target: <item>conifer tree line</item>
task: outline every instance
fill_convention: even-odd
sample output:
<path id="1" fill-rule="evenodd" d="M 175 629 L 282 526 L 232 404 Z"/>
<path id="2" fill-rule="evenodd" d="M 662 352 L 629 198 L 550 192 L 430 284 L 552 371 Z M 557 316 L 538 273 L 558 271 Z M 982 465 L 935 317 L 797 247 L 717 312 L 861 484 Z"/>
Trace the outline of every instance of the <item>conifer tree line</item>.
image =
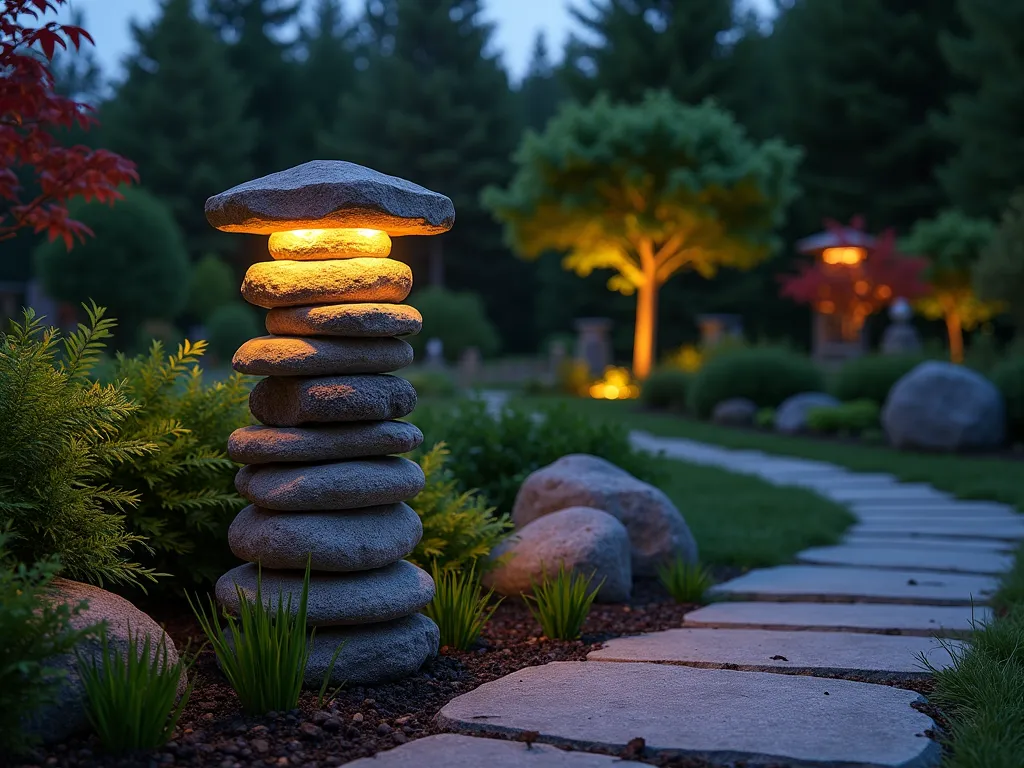
<path id="1" fill-rule="evenodd" d="M 751 334 L 802 340 L 809 330 L 805 311 L 778 297 L 778 275 L 792 267 L 793 240 L 821 229 L 824 218 L 846 221 L 861 213 L 873 232 L 894 226 L 900 235 L 949 208 L 996 223 L 1024 182 L 1024 0 L 776 0 L 772 14 L 758 14 L 734 0 L 570 0 L 576 31 L 561 50 L 538 34 L 526 75 L 513 83 L 495 43 L 486 0 L 366 0 L 355 12 L 342 0 L 162 0 L 154 21 L 132 27 L 134 47 L 112 88 L 97 88 L 95 68 L 79 62 L 59 70 L 62 86 L 84 94 L 105 93 L 99 105 L 100 128 L 85 139 L 136 161 L 143 188 L 166 204 L 180 228 L 192 264 L 214 256 L 232 268 L 235 277 L 266 252 L 261 240 L 219 236 L 203 220 L 204 199 L 240 182 L 316 158 L 345 159 L 408 179 L 451 196 L 458 212 L 455 229 L 443 237 L 396 239 L 396 256 L 412 264 L 417 282 L 478 293 L 507 353 L 533 353 L 554 334 L 570 332 L 576 316 L 610 316 L 615 321 L 617 346 L 630 348 L 634 302 L 607 292 L 605 275 L 580 279 L 561 270 L 559 253 L 524 262 L 503 242 L 502 228 L 480 199 L 484 188 L 508 184 L 513 156 L 525 131 L 540 131 L 567 101 L 588 102 L 603 93 L 616 102 L 640 103 L 649 90 L 663 90 L 688 105 L 712 98 L 758 140 L 779 137 L 804 151 L 796 179 L 801 195 L 791 204 L 776 257 L 749 271 L 723 270 L 712 280 L 690 273 L 667 285 L 660 304 L 660 345 L 663 351 L 695 337 L 694 315 L 709 312 L 741 312 Z"/>

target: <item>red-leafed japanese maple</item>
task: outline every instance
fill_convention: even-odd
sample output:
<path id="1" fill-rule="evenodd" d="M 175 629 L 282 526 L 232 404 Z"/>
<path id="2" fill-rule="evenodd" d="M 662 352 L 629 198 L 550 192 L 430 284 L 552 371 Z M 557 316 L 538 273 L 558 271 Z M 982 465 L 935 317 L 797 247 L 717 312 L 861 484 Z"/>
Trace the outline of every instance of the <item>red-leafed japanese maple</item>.
<path id="1" fill-rule="evenodd" d="M 47 13 L 56 13 L 68 0 L 0 0 L 0 199 L 5 210 L 0 213 L 0 241 L 13 237 L 21 228 L 47 234 L 51 240 L 61 236 L 70 250 L 75 240 L 92 234 L 87 226 L 68 217 L 67 202 L 76 197 L 108 203 L 119 198 L 118 185 L 139 180 L 133 163 L 112 152 L 80 145 L 62 146 L 55 133 L 76 126 L 87 129 L 96 122 L 91 107 L 56 93 L 50 66 L 56 49 L 78 49 L 83 42 L 94 43 L 82 27 L 41 20 Z"/>
<path id="2" fill-rule="evenodd" d="M 800 264 L 797 274 L 780 276 L 781 295 L 798 302 L 812 305 L 819 313 L 836 316 L 841 320 L 843 338 L 853 340 L 859 334 L 867 317 L 885 307 L 896 297 L 912 300 L 926 294 L 930 288 L 921 277 L 929 264 L 924 259 L 902 255 L 896 251 L 895 231 L 887 230 L 879 236 L 871 247 L 866 249 L 866 257 L 855 264 L 843 263 L 827 263 L 824 259 L 816 258 L 814 262 Z M 862 231 L 863 222 L 858 217 L 845 227 L 833 221 L 826 222 L 828 229 L 836 235 L 838 241 L 845 243 L 851 230 Z"/>

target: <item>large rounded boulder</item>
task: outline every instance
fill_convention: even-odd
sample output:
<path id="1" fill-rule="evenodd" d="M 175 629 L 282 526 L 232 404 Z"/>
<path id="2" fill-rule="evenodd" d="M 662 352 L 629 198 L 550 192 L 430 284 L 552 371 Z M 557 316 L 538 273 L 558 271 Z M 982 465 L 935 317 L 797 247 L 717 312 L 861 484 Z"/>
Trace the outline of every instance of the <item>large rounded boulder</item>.
<path id="1" fill-rule="evenodd" d="M 807 392 L 794 395 L 783 401 L 776 410 L 774 423 L 776 431 L 788 434 L 794 434 L 806 430 L 808 426 L 808 418 L 811 411 L 816 408 L 828 408 L 835 407 L 841 404 L 837 399 L 825 393 L 817 392 Z"/>
<path id="2" fill-rule="evenodd" d="M 965 367 L 938 361 L 928 361 L 917 366 L 897 381 L 888 394 L 882 413 L 882 426 L 894 447 L 949 452 L 999 448 L 1005 440 L 1006 416 L 1003 398 L 998 389 L 983 376 Z"/>
<path id="3" fill-rule="evenodd" d="M 586 454 L 570 454 L 530 474 L 523 483 L 513 505 L 512 516 L 516 529 L 522 529 L 534 520 L 571 507 L 588 507 L 605 511 L 620 521 L 627 530 L 630 539 L 632 568 L 634 575 L 655 575 L 659 565 L 678 557 L 690 562 L 697 562 L 697 545 L 682 515 L 662 491 L 640 480 L 606 460 Z"/>

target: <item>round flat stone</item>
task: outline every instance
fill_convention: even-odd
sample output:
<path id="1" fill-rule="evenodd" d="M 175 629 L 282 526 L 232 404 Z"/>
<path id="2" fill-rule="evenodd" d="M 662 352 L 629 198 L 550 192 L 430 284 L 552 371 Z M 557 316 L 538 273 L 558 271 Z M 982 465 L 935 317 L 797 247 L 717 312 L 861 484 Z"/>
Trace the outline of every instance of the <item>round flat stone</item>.
<path id="1" fill-rule="evenodd" d="M 228 540 L 232 552 L 242 560 L 259 563 L 266 569 L 305 569 L 307 558 L 311 558 L 311 568 L 316 571 L 338 572 L 361 571 L 384 567 L 404 558 L 414 550 L 422 535 L 422 525 L 416 512 L 403 502 L 342 512 L 317 512 L 277 513 L 252 505 L 245 508 L 236 516 L 229 529 Z"/>
<path id="2" fill-rule="evenodd" d="M 248 465 L 239 470 L 235 478 L 235 485 L 240 495 L 257 505 L 270 510 L 285 511 L 332 511 L 395 503 L 413 497 L 424 487 L 424 473 L 417 463 L 401 457 L 383 457 L 313 465 Z"/>
<path id="3" fill-rule="evenodd" d="M 331 684 L 369 685 L 404 678 L 416 673 L 426 662 L 437 654 L 439 643 L 439 630 L 432 620 L 418 612 L 393 621 L 360 626 L 320 628 L 315 632 L 305 672 L 305 685 L 313 689 L 319 689 L 337 647 L 342 644 L 331 673 Z"/>
<path id="4" fill-rule="evenodd" d="M 386 373 L 405 367 L 412 363 L 414 355 L 412 347 L 405 341 L 395 338 L 312 339 L 283 336 L 267 336 L 248 340 L 236 352 L 231 363 L 234 370 L 247 374 L 265 376 L 312 376 L 346 374 Z"/>
<path id="5" fill-rule="evenodd" d="M 390 621 L 419 611 L 434 598 L 434 584 L 425 571 L 406 561 L 401 560 L 383 568 L 361 572 L 327 574 L 315 573 L 311 575 L 308 595 L 307 624 L 311 626 L 338 626 Z M 274 611 L 282 598 L 286 607 L 290 595 L 292 615 L 298 611 L 303 581 L 303 571 L 263 569 L 261 591 L 263 603 Z M 239 603 L 237 585 L 246 601 L 255 601 L 259 569 L 256 564 L 249 563 L 230 570 L 218 580 L 215 590 L 217 599 L 229 612 L 237 613 Z"/>
<path id="6" fill-rule="evenodd" d="M 422 317 L 419 311 L 409 305 L 370 303 L 345 304 L 274 308 L 269 311 L 266 318 L 266 328 L 271 334 L 302 336 L 387 337 L 418 334 L 422 327 Z"/>
<path id="7" fill-rule="evenodd" d="M 319 260 L 353 258 L 358 257 L 385 258 L 391 253 L 391 240 L 387 233 L 378 230 L 358 229 L 307 229 L 271 233 L 268 244 L 270 255 L 275 259 L 296 260 Z"/>
<path id="8" fill-rule="evenodd" d="M 285 427 L 248 426 L 233 431 L 228 440 L 228 455 L 233 461 L 244 464 L 259 464 L 277 462 L 308 462 L 338 460 L 405 453 L 414 449 L 423 442 L 422 432 L 412 424 L 399 421 L 379 421 L 375 422 L 360 422 L 330 426 Z"/>
<path id="9" fill-rule="evenodd" d="M 415 388 L 405 379 L 384 374 L 372 375 L 332 376 L 306 378 L 288 377 L 270 377 L 262 380 L 253 387 L 249 399 L 250 410 L 255 418 L 265 425 L 287 427 L 319 423 L 389 420 L 404 417 L 413 411 L 417 401 Z"/>
<path id="10" fill-rule="evenodd" d="M 398 303 L 408 296 L 412 287 L 412 271 L 405 263 L 391 259 L 369 258 L 354 258 L 342 260 L 314 261 L 281 261 L 257 262 L 246 271 L 241 290 L 243 298 L 250 303 L 263 308 L 344 302 L 375 302 Z"/>

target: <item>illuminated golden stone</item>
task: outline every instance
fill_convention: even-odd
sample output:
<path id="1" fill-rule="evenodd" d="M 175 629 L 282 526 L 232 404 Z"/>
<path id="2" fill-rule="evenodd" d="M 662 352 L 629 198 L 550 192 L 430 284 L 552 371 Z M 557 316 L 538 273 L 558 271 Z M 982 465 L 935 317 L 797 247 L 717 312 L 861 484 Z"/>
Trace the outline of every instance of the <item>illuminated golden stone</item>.
<path id="1" fill-rule="evenodd" d="M 242 297 L 250 303 L 265 308 L 348 302 L 378 302 L 395 303 L 403 301 L 410 293 L 412 286 L 412 271 L 405 263 L 389 259 L 365 258 L 311 262 L 282 260 L 256 263 L 247 270 L 242 286 Z"/>
<path id="2" fill-rule="evenodd" d="M 276 259 L 308 261 L 315 260 L 342 259 L 361 257 L 385 258 L 391 253 L 391 239 L 386 232 L 372 229 L 306 229 L 271 233 L 269 240 L 269 250 L 272 257 Z"/>

